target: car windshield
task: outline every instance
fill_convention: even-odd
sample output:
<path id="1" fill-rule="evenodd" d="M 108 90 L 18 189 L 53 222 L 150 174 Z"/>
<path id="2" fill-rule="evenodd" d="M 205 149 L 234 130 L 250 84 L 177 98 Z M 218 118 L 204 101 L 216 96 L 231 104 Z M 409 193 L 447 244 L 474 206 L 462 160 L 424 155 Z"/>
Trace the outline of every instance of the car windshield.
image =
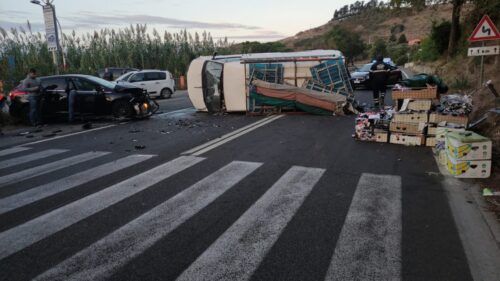
<path id="1" fill-rule="evenodd" d="M 135 73 L 137 72 L 131 71 L 133 72 L 129 72 L 124 74 L 115 80 L 118 81 L 127 81 L 129 77 Z"/>
<path id="2" fill-rule="evenodd" d="M 363 72 L 370 72 L 372 64 L 365 64 L 365 65 L 358 70 L 358 71 Z"/>
<path id="3" fill-rule="evenodd" d="M 115 83 L 111 82 L 108 81 L 97 77 L 89 76 L 87 77 L 85 77 L 89 80 L 96 83 L 105 88 L 112 89 L 114 89 L 116 85 Z"/>

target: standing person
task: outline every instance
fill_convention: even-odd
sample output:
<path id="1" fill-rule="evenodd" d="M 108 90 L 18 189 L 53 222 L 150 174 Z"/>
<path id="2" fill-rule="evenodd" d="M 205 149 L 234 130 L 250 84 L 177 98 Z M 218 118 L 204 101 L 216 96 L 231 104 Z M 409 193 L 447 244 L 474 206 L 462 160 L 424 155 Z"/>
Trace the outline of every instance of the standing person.
<path id="1" fill-rule="evenodd" d="M 30 103 L 29 120 L 33 126 L 41 125 L 40 114 L 39 109 L 40 111 L 41 89 L 41 85 L 40 81 L 37 77 L 36 69 L 30 69 L 26 79 L 23 80 L 21 88 L 28 93 L 29 105 Z"/>
<path id="2" fill-rule="evenodd" d="M 73 81 L 67 81 L 69 82 L 68 87 L 68 98 L 67 96 L 68 102 L 68 121 L 71 123 L 75 121 L 74 119 L 75 101 L 77 92 L 75 87 Z"/>
<path id="3" fill-rule="evenodd" d="M 370 72 L 370 79 L 373 92 L 373 102 L 375 108 L 383 108 L 384 104 L 385 98 L 386 87 L 389 76 L 390 65 L 389 65 L 383 61 L 383 56 L 378 55 L 376 61 L 372 66 Z"/>

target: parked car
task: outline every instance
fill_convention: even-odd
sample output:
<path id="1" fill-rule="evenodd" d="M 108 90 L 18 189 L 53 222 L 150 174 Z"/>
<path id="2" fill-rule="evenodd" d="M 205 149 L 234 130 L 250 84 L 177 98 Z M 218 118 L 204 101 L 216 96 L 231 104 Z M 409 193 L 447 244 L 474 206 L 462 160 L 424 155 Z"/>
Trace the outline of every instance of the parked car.
<path id="1" fill-rule="evenodd" d="M 351 73 L 351 80 L 354 88 L 358 88 L 362 87 L 371 88 L 370 79 L 370 70 L 373 64 L 374 63 L 368 63 L 357 69 Z M 402 80 L 402 73 L 400 69 L 390 61 L 386 61 L 391 67 L 389 76 L 388 85 L 393 85 Z"/>
<path id="2" fill-rule="evenodd" d="M 67 114 L 68 110 L 68 96 L 70 85 L 77 91 L 75 103 L 75 110 L 76 114 L 97 116 L 112 115 L 118 118 L 127 117 L 142 118 L 150 116 L 160 108 L 157 103 L 149 98 L 148 94 L 143 89 L 130 85 L 119 85 L 94 76 L 86 75 L 60 75 L 56 76 L 41 77 L 42 94 L 41 111 L 42 117 L 47 117 L 59 114 Z M 28 94 L 17 89 L 10 93 L 11 104 L 10 109 L 10 114 L 15 117 L 21 118 L 27 120 L 27 116 L 29 112 Z"/>
<path id="3" fill-rule="evenodd" d="M 126 68 L 112 67 L 108 67 L 107 69 L 111 74 L 112 77 L 111 77 L 113 81 L 115 80 L 124 74 L 128 73 L 132 71 L 138 71 L 138 69 L 132 68 Z M 101 69 L 97 71 L 97 76 L 104 79 L 105 78 L 104 76 L 106 72 L 106 69 Z"/>
<path id="4" fill-rule="evenodd" d="M 157 96 L 161 98 L 170 98 L 175 92 L 175 81 L 171 73 L 167 71 L 157 70 L 143 70 L 139 71 L 136 71 L 124 74 L 115 81 L 120 84 L 125 83 L 129 83 L 135 85 L 144 89 L 152 96 Z"/>

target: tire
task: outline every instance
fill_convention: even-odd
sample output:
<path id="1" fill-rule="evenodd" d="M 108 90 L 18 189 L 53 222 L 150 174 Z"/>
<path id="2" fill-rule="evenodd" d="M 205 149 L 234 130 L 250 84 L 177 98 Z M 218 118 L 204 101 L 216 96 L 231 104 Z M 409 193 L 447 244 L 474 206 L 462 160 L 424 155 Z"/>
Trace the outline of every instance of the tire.
<path id="1" fill-rule="evenodd" d="M 160 94 L 160 98 L 163 99 L 170 99 L 173 94 L 171 90 L 169 88 L 165 88 L 161 90 Z"/>
<path id="2" fill-rule="evenodd" d="M 115 102 L 114 102 L 112 106 L 112 112 L 115 118 L 128 118 L 132 117 L 133 113 L 133 109 L 129 102 L 123 100 L 119 100 Z"/>

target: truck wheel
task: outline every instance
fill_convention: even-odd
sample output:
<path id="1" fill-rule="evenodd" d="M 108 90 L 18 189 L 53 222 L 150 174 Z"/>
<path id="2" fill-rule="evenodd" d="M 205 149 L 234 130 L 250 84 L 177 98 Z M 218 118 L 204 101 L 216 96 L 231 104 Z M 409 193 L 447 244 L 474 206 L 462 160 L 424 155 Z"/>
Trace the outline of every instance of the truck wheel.
<path id="1" fill-rule="evenodd" d="M 173 94 L 171 90 L 167 88 L 164 88 L 160 93 L 160 98 L 162 99 L 167 98 L 165 99 L 170 99 L 172 95 Z"/>
<path id="2" fill-rule="evenodd" d="M 114 117 L 119 118 L 127 118 L 132 117 L 133 113 L 133 109 L 129 102 L 121 100 L 120 100 L 113 103 L 112 110 Z"/>

